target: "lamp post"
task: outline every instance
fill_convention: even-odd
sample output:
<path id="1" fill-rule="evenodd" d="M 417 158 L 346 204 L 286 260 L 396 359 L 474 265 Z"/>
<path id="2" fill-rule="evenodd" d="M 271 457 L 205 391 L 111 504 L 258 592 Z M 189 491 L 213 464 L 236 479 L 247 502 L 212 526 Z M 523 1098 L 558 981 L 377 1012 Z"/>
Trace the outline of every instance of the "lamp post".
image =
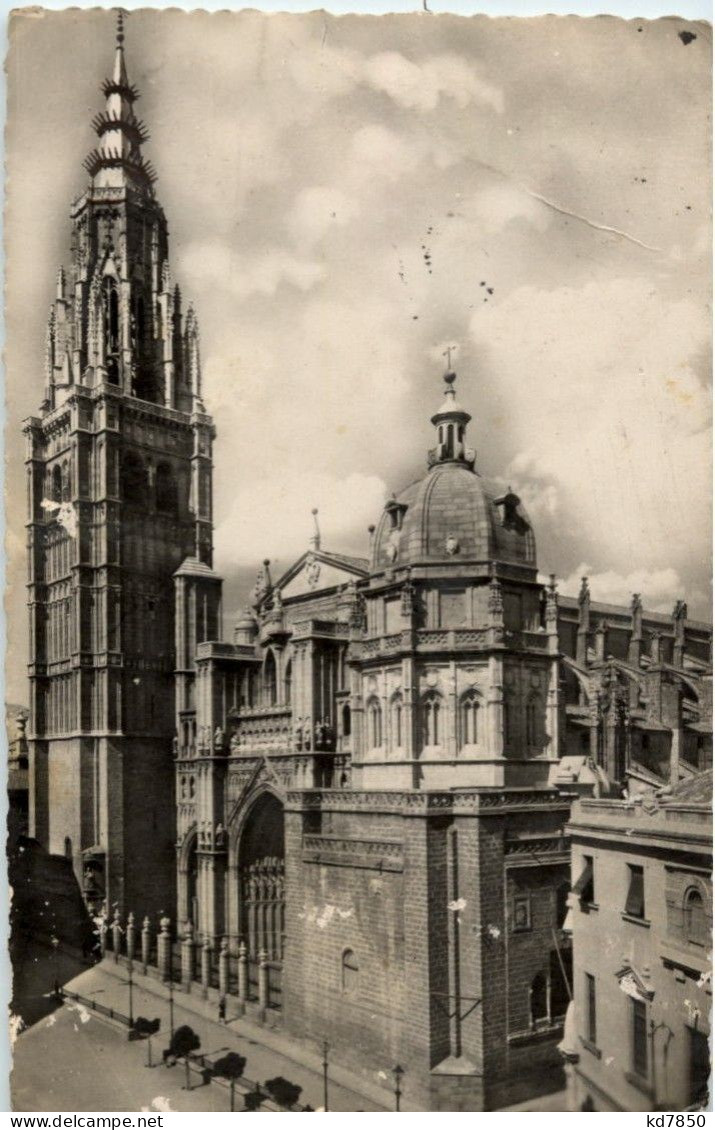
<path id="1" fill-rule="evenodd" d="M 173 984 L 173 945 L 169 951 L 169 1013 L 170 1035 L 170 1041 L 173 1041 L 174 1033 L 174 1007 Z"/>
<path id="2" fill-rule="evenodd" d="M 329 1044 L 327 1039 L 323 1039 L 322 1044 L 323 1062 L 322 1060 L 323 1074 L 323 1105 L 325 1113 L 329 1110 L 328 1087 L 328 1069 L 329 1065 L 328 1060 Z"/>
<path id="3" fill-rule="evenodd" d="M 134 1023 L 133 1010 L 133 963 L 131 959 L 129 959 L 128 966 L 128 978 L 129 1000 L 129 1023 L 130 1029 L 133 1028 Z"/>
<path id="4" fill-rule="evenodd" d="M 58 964 L 58 957 L 59 939 L 54 932 L 51 938 L 51 942 L 53 949 L 54 986 L 54 995 L 56 999 L 60 998 Z"/>
<path id="5" fill-rule="evenodd" d="M 395 1108 L 396 1112 L 400 1112 L 401 1108 L 400 1104 L 401 1094 L 401 1084 L 402 1078 L 405 1073 L 403 1068 L 398 1064 L 393 1069 L 393 1073 L 395 1089 Z"/>

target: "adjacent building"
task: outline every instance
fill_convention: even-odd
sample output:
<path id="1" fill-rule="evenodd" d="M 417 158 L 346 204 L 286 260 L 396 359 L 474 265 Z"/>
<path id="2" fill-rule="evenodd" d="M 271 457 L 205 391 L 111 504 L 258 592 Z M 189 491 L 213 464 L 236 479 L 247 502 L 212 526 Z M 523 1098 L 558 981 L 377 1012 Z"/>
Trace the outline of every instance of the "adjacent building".
<path id="1" fill-rule="evenodd" d="M 567 925 L 572 933 L 574 954 L 574 1001 L 563 1046 L 576 1110 L 637 1111 L 698 1109 L 707 1101 L 710 1065 L 712 874 L 712 775 L 710 771 L 676 785 L 619 799 L 582 798 L 575 806 L 567 830 L 571 839 L 573 891 Z"/>
<path id="2" fill-rule="evenodd" d="M 234 986 L 237 957 L 246 954 L 250 997 L 261 964 L 270 971 L 271 1020 L 301 1040 L 329 1040 L 334 1058 L 389 1084 L 393 1067 L 403 1067 L 406 1099 L 418 1109 L 487 1110 L 559 1081 L 558 1049 L 572 989 L 571 937 L 562 931 L 571 879 L 566 827 L 574 797 L 692 778 L 711 764 L 712 674 L 709 626 L 691 621 L 682 601 L 671 616 L 647 612 L 636 595 L 628 608 L 595 604 L 585 581 L 576 599 L 539 578 L 535 532 L 517 492 L 482 477 L 453 372 L 446 372 L 426 464 L 412 483 L 388 499 L 370 530 L 365 558 L 326 549 L 317 526 L 305 553 L 278 579 L 264 561 L 249 605 L 224 639 L 220 577 L 212 570 L 212 422 L 202 403 L 196 318 L 169 279 L 167 227 L 141 147 L 147 134 L 133 112 L 137 94 L 126 74 L 121 17 L 113 73 L 104 86 L 107 107 L 94 121 L 100 144 L 87 160 L 91 184 L 72 207 L 72 267 L 60 275 L 49 323 L 45 397 L 39 415 L 28 421 L 31 832 L 49 852 L 69 857 L 89 907 L 113 906 L 138 918 L 176 905 L 177 928 L 213 953 L 229 952 Z"/>

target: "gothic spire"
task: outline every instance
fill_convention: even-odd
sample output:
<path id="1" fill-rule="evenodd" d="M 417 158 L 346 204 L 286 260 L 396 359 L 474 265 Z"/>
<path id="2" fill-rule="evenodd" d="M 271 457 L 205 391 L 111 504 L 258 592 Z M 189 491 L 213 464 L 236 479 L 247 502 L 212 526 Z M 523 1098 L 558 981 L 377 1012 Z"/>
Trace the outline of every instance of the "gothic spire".
<path id="1" fill-rule="evenodd" d="M 84 164 L 97 187 L 124 187 L 128 182 L 147 191 L 151 191 L 156 175 L 150 163 L 142 156 L 140 147 L 150 137 L 143 123 L 135 116 L 133 106 L 139 95 L 138 89 L 128 80 L 124 46 L 124 12 L 118 9 L 114 63 L 111 77 L 104 81 L 102 88 L 106 101 L 105 108 L 94 117 L 92 125 L 100 140 L 98 146 L 86 158 Z"/>

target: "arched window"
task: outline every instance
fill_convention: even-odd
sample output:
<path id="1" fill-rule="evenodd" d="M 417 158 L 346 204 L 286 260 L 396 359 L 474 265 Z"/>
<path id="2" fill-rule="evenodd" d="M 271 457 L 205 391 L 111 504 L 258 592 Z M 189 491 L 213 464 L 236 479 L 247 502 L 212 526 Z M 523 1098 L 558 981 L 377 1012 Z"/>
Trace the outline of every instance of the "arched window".
<path id="1" fill-rule="evenodd" d="M 454 433 L 453 424 L 449 423 L 447 427 L 447 448 L 446 453 L 449 458 L 452 458 L 454 454 Z"/>
<path id="2" fill-rule="evenodd" d="M 379 701 L 375 696 L 369 700 L 367 708 L 368 728 L 368 740 L 369 748 L 376 749 L 382 747 L 382 709 Z"/>
<path id="3" fill-rule="evenodd" d="M 51 477 L 51 497 L 53 502 L 62 502 L 62 473 L 60 465 L 55 465 L 52 470 Z"/>
<path id="4" fill-rule="evenodd" d="M 117 353 L 119 348 L 119 301 L 116 280 L 110 276 L 106 276 L 103 283 L 103 316 L 105 348 L 107 356 Z"/>
<path id="5" fill-rule="evenodd" d="M 62 501 L 69 501 L 71 495 L 70 488 L 70 480 L 69 465 L 67 461 L 65 460 L 62 465 Z"/>
<path id="6" fill-rule="evenodd" d="M 175 513 L 178 508 L 178 496 L 176 480 L 171 466 L 166 463 L 159 463 L 156 469 L 155 492 L 156 507 L 158 511 L 165 513 Z"/>
<path id="7" fill-rule="evenodd" d="M 686 892 L 684 903 L 684 924 L 686 937 L 689 942 L 699 945 L 705 945 L 708 940 L 708 932 L 704 901 L 702 895 L 699 890 L 693 887 Z"/>
<path id="8" fill-rule="evenodd" d="M 276 661 L 273 652 L 269 650 L 266 656 L 263 673 L 263 678 L 264 700 L 265 704 L 271 706 L 276 704 L 277 684 L 277 680 Z"/>
<path id="9" fill-rule="evenodd" d="M 525 711 L 526 739 L 527 746 L 532 747 L 536 745 L 538 740 L 537 733 L 537 700 L 532 695 L 527 702 Z"/>
<path id="10" fill-rule="evenodd" d="M 400 749 L 403 747 L 404 737 L 404 721 L 403 698 L 402 693 L 398 692 L 393 696 L 391 703 L 391 742 L 393 748 Z"/>
<path id="11" fill-rule="evenodd" d="M 422 701 L 422 722 L 423 746 L 438 746 L 441 742 L 441 696 L 436 692 L 430 692 Z"/>
<path id="12" fill-rule="evenodd" d="M 347 738 L 351 736 L 351 709 L 348 704 L 344 704 L 342 708 L 342 736 Z"/>
<path id="13" fill-rule="evenodd" d="M 144 340 L 146 324 L 145 313 L 145 305 L 144 298 L 141 294 L 137 296 L 135 310 L 135 327 L 136 345 L 140 347 Z"/>
<path id="14" fill-rule="evenodd" d="M 460 705 L 460 745 L 464 747 L 478 744 L 480 737 L 480 699 L 478 694 L 473 688 L 463 696 Z"/>
<path id="15" fill-rule="evenodd" d="M 548 988 L 547 979 L 544 974 L 539 972 L 533 980 L 530 989 L 530 1016 L 532 1028 L 547 1021 L 549 1017 L 548 1007 L 549 1003 L 548 998 Z"/>
<path id="16" fill-rule="evenodd" d="M 123 454 L 121 469 L 121 490 L 122 500 L 127 503 L 146 505 L 147 481 L 144 465 L 140 457 L 132 451 L 127 451 Z"/>
<path id="17" fill-rule="evenodd" d="M 342 953 L 342 960 L 341 979 L 343 992 L 348 993 L 354 992 L 356 988 L 359 974 L 359 966 L 354 951 L 347 949 Z"/>
<path id="18" fill-rule="evenodd" d="M 513 737 L 513 703 L 510 697 L 505 697 L 503 704 L 503 717 L 504 739 L 504 743 L 507 747 L 512 743 Z"/>
<path id="19" fill-rule="evenodd" d="M 289 658 L 285 667 L 284 684 L 284 702 L 286 705 L 290 705 L 292 692 L 292 662 Z"/>

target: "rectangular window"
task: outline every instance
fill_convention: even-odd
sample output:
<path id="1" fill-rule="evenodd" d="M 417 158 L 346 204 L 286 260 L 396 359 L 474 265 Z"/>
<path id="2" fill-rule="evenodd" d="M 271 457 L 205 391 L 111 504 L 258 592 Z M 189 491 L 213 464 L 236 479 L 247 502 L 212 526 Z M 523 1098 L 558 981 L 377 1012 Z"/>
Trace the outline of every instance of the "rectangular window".
<path id="1" fill-rule="evenodd" d="M 513 931 L 525 931 L 531 929 L 531 910 L 530 895 L 514 895 L 513 906 Z"/>
<path id="2" fill-rule="evenodd" d="M 588 1041 L 595 1046 L 597 1042 L 597 1024 L 596 1001 L 596 984 L 595 977 L 589 973 L 585 973 L 586 1022 L 586 1033 Z"/>
<path id="3" fill-rule="evenodd" d="M 634 1073 L 643 1078 L 647 1078 L 648 1070 L 647 1023 L 647 1010 L 646 1005 L 643 1001 L 631 998 L 632 1055 L 632 1066 Z"/>
<path id="4" fill-rule="evenodd" d="M 581 874 L 575 884 L 573 889 L 581 901 L 588 904 L 595 903 L 595 887 L 594 876 L 593 857 L 585 855 L 582 857 L 583 867 Z"/>
<path id="5" fill-rule="evenodd" d="M 629 880 L 629 884 L 625 907 L 625 913 L 633 917 L 640 918 L 645 918 L 644 879 L 644 871 L 642 866 L 628 864 Z"/>

